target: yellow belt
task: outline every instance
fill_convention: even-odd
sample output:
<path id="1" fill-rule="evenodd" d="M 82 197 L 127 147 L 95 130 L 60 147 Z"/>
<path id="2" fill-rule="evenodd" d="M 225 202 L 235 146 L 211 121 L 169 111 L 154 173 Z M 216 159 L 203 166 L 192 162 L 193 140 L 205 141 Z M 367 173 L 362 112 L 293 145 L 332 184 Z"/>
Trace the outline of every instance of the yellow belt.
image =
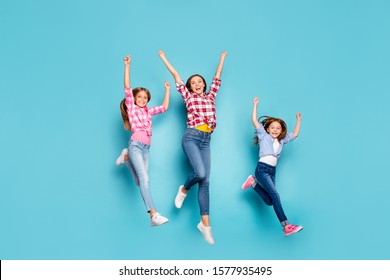
<path id="1" fill-rule="evenodd" d="M 206 124 L 202 124 L 202 125 L 195 127 L 197 129 L 204 132 L 208 132 L 210 133 L 214 130 L 212 129 Z"/>

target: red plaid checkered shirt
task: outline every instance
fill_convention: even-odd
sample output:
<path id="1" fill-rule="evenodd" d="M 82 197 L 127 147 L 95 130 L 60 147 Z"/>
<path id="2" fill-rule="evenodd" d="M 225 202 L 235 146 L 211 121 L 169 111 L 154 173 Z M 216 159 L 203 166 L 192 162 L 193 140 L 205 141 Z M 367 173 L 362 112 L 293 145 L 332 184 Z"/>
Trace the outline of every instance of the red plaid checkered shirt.
<path id="1" fill-rule="evenodd" d="M 180 93 L 186 106 L 187 112 L 187 128 L 193 128 L 205 124 L 207 124 L 211 129 L 215 129 L 216 125 L 216 116 L 215 99 L 221 83 L 221 80 L 217 78 L 214 78 L 211 86 L 209 91 L 203 96 L 190 92 L 188 88 L 185 86 L 184 81 L 176 84 L 177 91 Z"/>
<path id="2" fill-rule="evenodd" d="M 125 103 L 127 107 L 127 111 L 129 119 L 131 126 L 131 130 L 133 133 L 139 131 L 145 131 L 149 137 L 152 135 L 152 116 L 158 114 L 163 113 L 167 110 L 162 106 L 157 106 L 149 108 L 146 106 L 142 108 L 138 106 L 134 103 L 134 97 L 131 88 L 125 88 Z"/>

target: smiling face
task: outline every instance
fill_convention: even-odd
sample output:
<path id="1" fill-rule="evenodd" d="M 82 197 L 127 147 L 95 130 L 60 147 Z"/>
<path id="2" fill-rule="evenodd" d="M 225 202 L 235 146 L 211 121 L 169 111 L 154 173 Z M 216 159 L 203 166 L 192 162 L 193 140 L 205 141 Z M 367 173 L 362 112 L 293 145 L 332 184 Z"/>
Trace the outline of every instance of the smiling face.
<path id="1" fill-rule="evenodd" d="M 268 127 L 267 129 L 266 129 L 270 136 L 275 139 L 279 137 L 282 132 L 282 127 L 280 123 L 276 121 L 273 121 Z"/>
<path id="2" fill-rule="evenodd" d="M 203 80 L 200 76 L 194 76 L 190 81 L 190 90 L 195 93 L 199 95 L 203 94 L 205 89 L 205 84 Z"/>
<path id="3" fill-rule="evenodd" d="M 135 101 L 135 104 L 141 108 L 146 106 L 149 100 L 148 94 L 144 90 L 140 90 L 142 91 L 137 92 L 134 97 Z"/>
<path id="4" fill-rule="evenodd" d="M 205 91 L 206 85 L 205 81 L 203 77 L 199 75 L 192 75 L 188 80 L 186 84 L 187 88 L 192 92 L 199 95 L 203 95 Z"/>

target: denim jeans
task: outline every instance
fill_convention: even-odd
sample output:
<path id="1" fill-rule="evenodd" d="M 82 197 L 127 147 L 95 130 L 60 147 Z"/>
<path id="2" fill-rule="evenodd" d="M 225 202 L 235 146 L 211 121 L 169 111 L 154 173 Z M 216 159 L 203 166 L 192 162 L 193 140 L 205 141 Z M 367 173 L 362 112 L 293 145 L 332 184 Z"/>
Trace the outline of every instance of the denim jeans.
<path id="1" fill-rule="evenodd" d="M 182 138 L 182 146 L 187 158 L 191 165 L 193 170 L 185 182 L 184 187 L 186 190 L 190 190 L 193 185 L 198 184 L 198 201 L 200 209 L 200 215 L 209 215 L 209 187 L 210 165 L 210 145 L 211 133 L 204 132 L 193 128 L 188 128 Z"/>
<path id="2" fill-rule="evenodd" d="M 256 168 L 255 174 L 256 182 L 254 189 L 260 196 L 267 205 L 272 205 L 277 216 L 283 227 L 288 223 L 287 218 L 282 207 L 279 194 L 278 193 L 275 186 L 275 179 L 276 167 L 267 164 L 262 162 L 259 162 Z"/>
<path id="3" fill-rule="evenodd" d="M 150 145 L 147 145 L 136 141 L 130 140 L 128 148 L 129 152 L 129 160 L 125 162 L 125 164 L 131 173 L 136 185 L 140 187 L 140 191 L 146 208 L 148 212 L 151 210 L 155 209 L 151 194 L 149 185 L 148 166 L 148 161 Z"/>

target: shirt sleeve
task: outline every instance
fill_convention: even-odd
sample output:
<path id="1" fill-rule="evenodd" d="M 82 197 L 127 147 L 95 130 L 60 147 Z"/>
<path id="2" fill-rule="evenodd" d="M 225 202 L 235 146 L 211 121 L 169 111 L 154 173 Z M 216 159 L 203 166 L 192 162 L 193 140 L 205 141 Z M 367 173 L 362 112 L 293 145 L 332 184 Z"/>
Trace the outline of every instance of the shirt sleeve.
<path id="1" fill-rule="evenodd" d="M 264 125 L 259 124 L 261 125 L 257 128 L 255 128 L 255 130 L 259 139 L 262 139 L 267 133 L 263 126 Z"/>
<path id="2" fill-rule="evenodd" d="M 134 97 L 131 88 L 126 88 L 124 89 L 125 95 L 125 103 L 127 107 L 127 111 L 130 116 L 130 112 L 134 106 Z"/>
<path id="3" fill-rule="evenodd" d="M 149 108 L 148 107 L 150 115 L 155 115 L 160 114 L 166 112 L 166 111 L 165 107 L 161 105 L 162 106 L 157 106 Z"/>
<path id="4" fill-rule="evenodd" d="M 218 92 L 219 88 L 221 84 L 221 80 L 217 78 L 214 77 L 213 82 L 212 80 L 212 84 L 208 93 L 206 94 L 211 94 L 212 97 L 215 98 Z"/>
<path id="5" fill-rule="evenodd" d="M 280 141 L 284 143 L 282 144 L 286 144 L 294 140 L 297 137 L 294 137 L 294 133 L 292 132 L 290 132 Z"/>
<path id="6" fill-rule="evenodd" d="M 181 95 L 184 100 L 186 100 L 190 97 L 190 93 L 188 89 L 184 83 L 184 81 L 179 82 L 181 83 L 176 83 L 176 88 L 177 90 Z"/>

